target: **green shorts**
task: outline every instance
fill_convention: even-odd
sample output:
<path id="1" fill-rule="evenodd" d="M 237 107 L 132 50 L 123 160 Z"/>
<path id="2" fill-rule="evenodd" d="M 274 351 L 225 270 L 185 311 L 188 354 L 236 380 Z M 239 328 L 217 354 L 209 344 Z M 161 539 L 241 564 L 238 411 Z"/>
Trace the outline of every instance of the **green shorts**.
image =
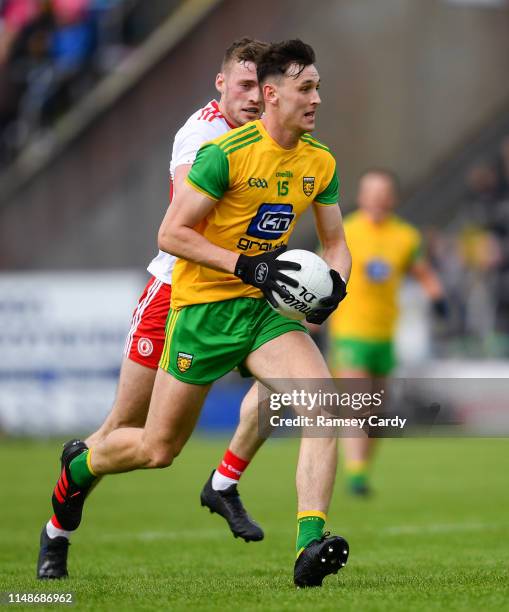
<path id="1" fill-rule="evenodd" d="M 249 376 L 247 369 L 242 365 L 247 356 L 268 341 L 290 331 L 308 332 L 301 322 L 289 319 L 274 311 L 263 298 L 239 298 L 217 302 L 187 306 L 177 311 L 169 310 L 166 326 L 166 339 L 159 366 L 180 381 L 202 385 L 213 382 L 238 366 L 242 375 Z"/>
<path id="2" fill-rule="evenodd" d="M 330 364 L 333 370 L 346 369 L 357 369 L 364 370 L 373 376 L 385 376 L 389 375 L 396 365 L 393 341 L 373 341 L 342 337 L 334 337 L 331 342 L 330 353 Z"/>

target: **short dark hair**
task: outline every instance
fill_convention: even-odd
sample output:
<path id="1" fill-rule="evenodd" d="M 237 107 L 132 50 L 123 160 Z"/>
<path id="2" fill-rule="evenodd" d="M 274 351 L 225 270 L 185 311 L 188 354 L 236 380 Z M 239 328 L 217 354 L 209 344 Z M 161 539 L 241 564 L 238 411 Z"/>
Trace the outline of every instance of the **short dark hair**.
<path id="1" fill-rule="evenodd" d="M 233 61 L 241 63 L 246 62 L 252 62 L 257 65 L 262 55 L 269 47 L 269 43 L 264 42 L 247 37 L 243 37 L 234 41 L 226 50 L 221 65 L 221 71 L 224 71 L 226 65 Z"/>
<path id="2" fill-rule="evenodd" d="M 315 53 L 312 47 L 299 39 L 293 39 L 277 43 L 273 43 L 269 47 L 263 54 L 257 65 L 257 74 L 260 85 L 270 76 L 283 76 L 291 65 L 296 65 L 300 68 L 295 77 L 296 79 L 305 67 L 315 63 Z"/>
<path id="3" fill-rule="evenodd" d="M 374 166 L 375 167 L 370 167 L 364 170 L 359 177 L 359 181 L 367 176 L 372 175 L 376 175 L 381 176 L 387 179 L 391 184 L 397 197 L 401 196 L 401 185 L 400 180 L 397 174 L 393 171 L 387 168 Z"/>

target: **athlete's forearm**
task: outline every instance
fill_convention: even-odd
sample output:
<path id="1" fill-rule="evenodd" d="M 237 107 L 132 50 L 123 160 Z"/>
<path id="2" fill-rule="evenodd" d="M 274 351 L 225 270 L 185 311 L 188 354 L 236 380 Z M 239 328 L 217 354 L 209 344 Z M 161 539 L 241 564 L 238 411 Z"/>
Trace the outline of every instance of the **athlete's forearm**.
<path id="1" fill-rule="evenodd" d="M 322 257 L 330 267 L 340 273 L 346 283 L 349 279 L 351 268 L 351 259 L 350 252 L 348 248 L 343 227 L 341 211 L 338 205 L 334 206 L 327 206 L 315 205 L 313 208 L 317 232 L 322 246 Z"/>
<path id="2" fill-rule="evenodd" d="M 338 271 L 346 283 L 348 281 L 351 270 L 351 265 L 352 261 L 349 249 L 345 240 L 341 240 L 341 241 L 333 245 L 324 248 L 322 255 L 324 259 L 330 267 Z"/>
<path id="3" fill-rule="evenodd" d="M 193 229 L 185 226 L 175 227 L 171 225 L 165 228 L 163 224 L 158 235 L 158 245 L 161 250 L 172 254 L 178 257 L 222 272 L 233 273 L 238 258 L 238 254 L 213 244 Z"/>
<path id="4" fill-rule="evenodd" d="M 194 228 L 203 221 L 216 205 L 215 201 L 194 190 L 183 181 L 176 192 L 174 200 L 168 208 L 158 233 L 158 244 L 160 249 L 178 257 L 225 273 L 233 273 L 239 255 L 212 243 Z"/>
<path id="5" fill-rule="evenodd" d="M 409 271 L 421 285 L 428 296 L 432 300 L 442 299 L 445 294 L 443 286 L 439 277 L 438 276 L 426 260 L 418 260 Z"/>

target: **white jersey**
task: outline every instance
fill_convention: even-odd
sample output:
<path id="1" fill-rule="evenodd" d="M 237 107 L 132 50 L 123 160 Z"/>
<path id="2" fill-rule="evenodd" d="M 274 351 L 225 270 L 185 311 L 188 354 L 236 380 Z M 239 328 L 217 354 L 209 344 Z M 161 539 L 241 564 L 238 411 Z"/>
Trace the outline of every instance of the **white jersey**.
<path id="1" fill-rule="evenodd" d="M 193 163 L 201 145 L 227 132 L 232 128 L 221 113 L 217 101 L 213 100 L 203 108 L 195 112 L 178 131 L 174 140 L 169 171 L 172 186 L 177 166 Z M 157 279 L 167 284 L 171 284 L 171 277 L 176 257 L 160 250 L 158 255 L 151 261 L 147 269 Z M 170 188 L 170 201 L 174 190 Z"/>

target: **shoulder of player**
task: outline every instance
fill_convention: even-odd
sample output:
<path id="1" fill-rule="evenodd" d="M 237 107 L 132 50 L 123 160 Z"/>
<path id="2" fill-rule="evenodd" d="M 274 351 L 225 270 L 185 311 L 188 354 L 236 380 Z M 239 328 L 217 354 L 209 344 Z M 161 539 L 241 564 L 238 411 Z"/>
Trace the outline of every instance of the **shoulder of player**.
<path id="1" fill-rule="evenodd" d="M 214 99 L 205 106 L 194 113 L 189 119 L 189 121 L 193 121 L 200 125 L 208 125 L 212 126 L 220 124 L 224 124 L 228 126 L 228 129 L 232 129 L 228 125 L 226 120 L 219 108 L 218 104 Z"/>
<path id="2" fill-rule="evenodd" d="M 216 145 L 227 157 L 262 140 L 263 136 L 256 123 L 257 122 L 250 122 L 241 127 L 235 128 L 226 133 L 219 136 L 212 140 L 212 144 Z"/>
<path id="3" fill-rule="evenodd" d="M 345 230 L 352 231 L 363 231 L 363 222 L 358 210 L 353 210 L 343 215 L 343 225 Z"/>
<path id="4" fill-rule="evenodd" d="M 394 214 L 392 217 L 392 222 L 393 226 L 402 236 L 406 236 L 411 239 L 418 241 L 421 237 L 421 233 L 419 229 L 415 226 L 398 215 Z"/>
<path id="5" fill-rule="evenodd" d="M 320 156 L 331 157 L 335 162 L 332 152 L 329 147 L 317 139 L 309 133 L 304 133 L 300 138 L 300 140 L 310 152 Z"/>
<path id="6" fill-rule="evenodd" d="M 354 210 L 344 214 L 343 219 L 343 223 L 346 224 L 351 225 L 358 221 L 360 217 L 359 212 L 360 211 Z"/>
<path id="7" fill-rule="evenodd" d="M 186 138 L 192 135 L 198 136 L 202 136 L 207 140 L 211 140 L 228 132 L 230 128 L 224 118 L 221 114 L 216 114 L 212 115 L 204 114 L 204 110 L 209 107 L 205 107 L 192 114 L 180 129 L 176 132 L 175 140 Z"/>
<path id="8" fill-rule="evenodd" d="M 405 219 L 397 214 L 393 214 L 391 217 L 392 224 L 397 227 L 405 231 L 408 231 L 413 233 L 417 233 L 420 231 L 415 226 Z"/>

